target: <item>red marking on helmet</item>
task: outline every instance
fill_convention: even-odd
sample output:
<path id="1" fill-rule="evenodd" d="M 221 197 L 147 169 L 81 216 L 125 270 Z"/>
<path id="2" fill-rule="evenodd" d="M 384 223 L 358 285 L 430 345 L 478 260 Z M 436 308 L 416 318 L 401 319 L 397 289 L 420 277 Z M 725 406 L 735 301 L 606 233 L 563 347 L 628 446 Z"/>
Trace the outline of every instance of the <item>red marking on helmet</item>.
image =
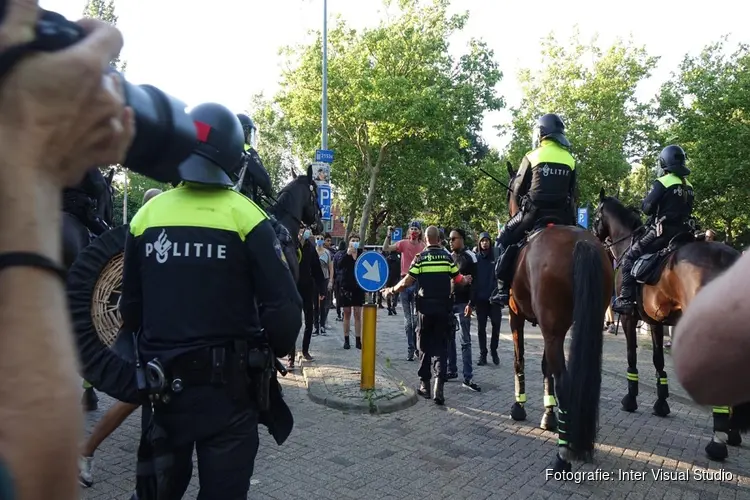
<path id="1" fill-rule="evenodd" d="M 211 126 L 205 123 L 198 121 L 194 121 L 195 129 L 196 127 L 197 137 L 198 141 L 203 142 L 207 142 L 211 130 Z"/>
<path id="2" fill-rule="evenodd" d="M 548 223 L 547 225 L 548 229 L 550 227 L 552 227 L 556 224 L 552 223 Z"/>

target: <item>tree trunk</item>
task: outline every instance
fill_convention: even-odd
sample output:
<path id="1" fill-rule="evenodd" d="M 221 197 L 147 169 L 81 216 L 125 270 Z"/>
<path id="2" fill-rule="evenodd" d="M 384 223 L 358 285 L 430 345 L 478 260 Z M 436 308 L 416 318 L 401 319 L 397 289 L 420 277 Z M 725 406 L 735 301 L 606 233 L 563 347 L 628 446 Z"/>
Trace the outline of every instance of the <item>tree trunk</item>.
<path id="1" fill-rule="evenodd" d="M 356 212 L 354 207 L 354 203 L 351 203 L 347 217 L 346 230 L 345 240 L 349 241 L 348 240 L 349 236 L 353 231 L 354 223 L 356 216 Z"/>
<path id="2" fill-rule="evenodd" d="M 370 179 L 367 196 L 363 208 L 359 231 L 360 239 L 364 241 L 374 201 L 378 176 L 383 162 L 385 158 L 387 145 L 383 145 L 380 149 L 376 163 L 370 170 Z M 371 164 L 368 154 L 368 164 Z"/>
<path id="3" fill-rule="evenodd" d="M 387 210 L 381 210 L 373 217 L 370 226 L 368 238 L 367 240 L 369 244 L 378 244 L 377 232 L 379 228 L 384 222 L 387 215 Z"/>
<path id="4" fill-rule="evenodd" d="M 731 246 L 733 243 L 734 238 L 732 232 L 733 234 L 732 220 L 727 218 L 726 220 L 725 218 L 725 242 L 726 244 Z"/>

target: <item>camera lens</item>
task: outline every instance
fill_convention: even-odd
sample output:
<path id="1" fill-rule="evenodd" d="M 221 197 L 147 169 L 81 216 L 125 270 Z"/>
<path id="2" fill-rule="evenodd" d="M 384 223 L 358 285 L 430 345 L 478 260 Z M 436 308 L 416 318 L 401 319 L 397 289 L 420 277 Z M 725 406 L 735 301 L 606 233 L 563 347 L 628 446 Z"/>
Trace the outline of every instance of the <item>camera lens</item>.
<path id="1" fill-rule="evenodd" d="M 197 142 L 196 130 L 192 119 L 186 112 L 186 104 L 150 85 L 134 85 L 127 82 L 120 74 L 120 79 L 127 103 L 134 111 L 136 126 L 136 135 L 123 166 L 160 182 L 179 182 L 178 165 L 191 154 Z"/>

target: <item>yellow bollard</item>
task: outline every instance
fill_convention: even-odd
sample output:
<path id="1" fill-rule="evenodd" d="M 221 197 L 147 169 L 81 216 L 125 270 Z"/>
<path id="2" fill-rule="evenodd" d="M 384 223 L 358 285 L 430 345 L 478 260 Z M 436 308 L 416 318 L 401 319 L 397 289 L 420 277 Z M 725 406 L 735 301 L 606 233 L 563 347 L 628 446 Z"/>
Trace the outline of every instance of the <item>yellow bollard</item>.
<path id="1" fill-rule="evenodd" d="M 377 313 L 377 304 L 366 304 L 363 306 L 362 329 L 361 380 L 361 390 L 375 389 L 375 371 L 376 349 Z"/>

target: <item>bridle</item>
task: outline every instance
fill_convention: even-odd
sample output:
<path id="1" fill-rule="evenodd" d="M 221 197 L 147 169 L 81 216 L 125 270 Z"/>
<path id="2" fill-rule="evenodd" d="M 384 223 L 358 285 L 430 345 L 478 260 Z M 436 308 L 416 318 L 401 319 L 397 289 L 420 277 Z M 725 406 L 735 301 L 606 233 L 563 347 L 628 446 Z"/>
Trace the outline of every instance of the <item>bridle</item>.
<path id="1" fill-rule="evenodd" d="M 611 239 L 609 243 L 603 243 L 606 250 L 610 253 L 617 264 L 616 265 L 615 269 L 619 268 L 622 262 L 622 257 L 633 247 L 633 240 L 638 233 L 646 226 L 640 226 L 629 233 L 613 241 Z M 602 211 L 597 209 L 591 230 L 595 237 L 601 241 L 600 235 L 597 229 L 602 218 Z M 619 256 L 615 254 L 614 246 L 629 238 L 631 239 L 627 249 Z"/>

